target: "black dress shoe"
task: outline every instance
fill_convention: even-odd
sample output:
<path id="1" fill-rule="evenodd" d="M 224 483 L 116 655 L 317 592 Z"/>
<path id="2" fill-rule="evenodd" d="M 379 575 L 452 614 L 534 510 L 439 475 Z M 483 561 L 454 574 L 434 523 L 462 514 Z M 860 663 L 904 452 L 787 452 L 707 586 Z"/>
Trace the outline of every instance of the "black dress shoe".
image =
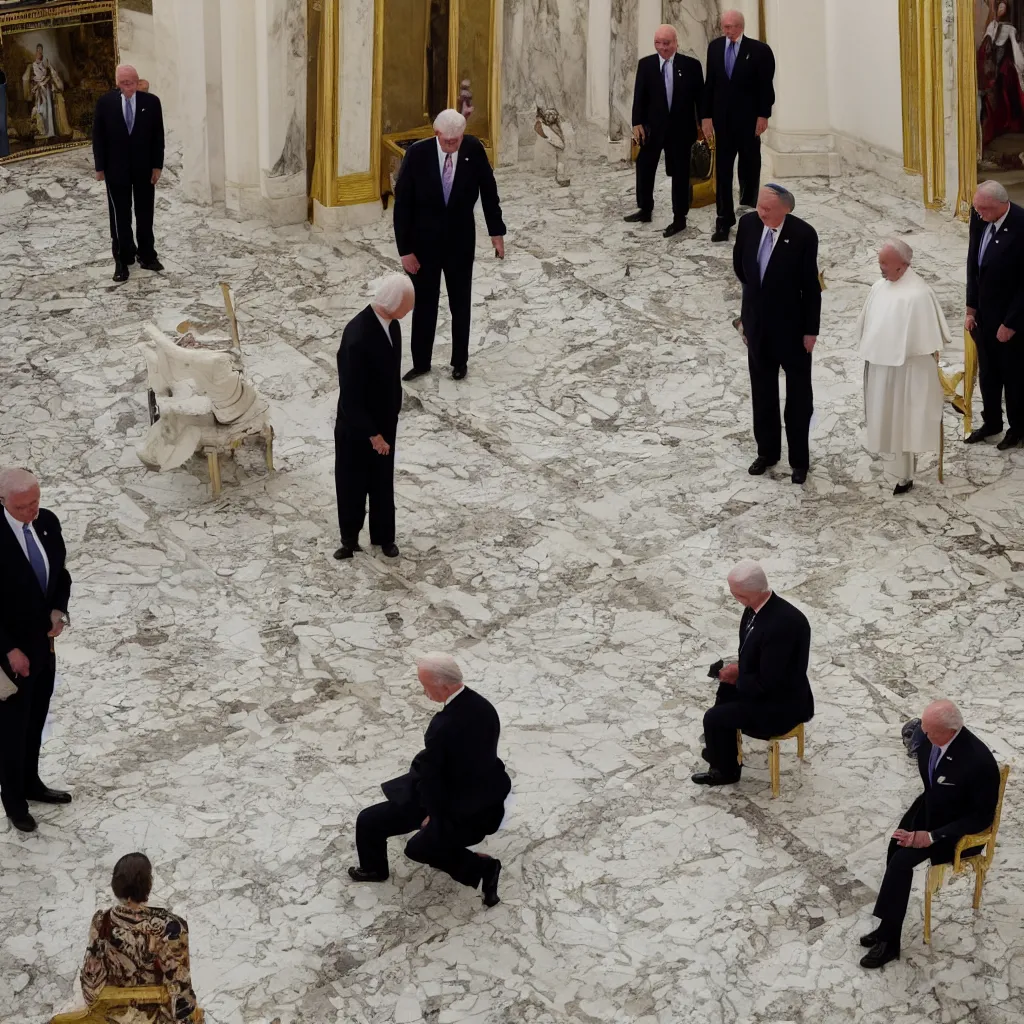
<path id="1" fill-rule="evenodd" d="M 791 479 L 794 484 L 803 485 L 806 480 L 808 471 L 806 468 L 792 469 Z"/>
<path id="2" fill-rule="evenodd" d="M 492 907 L 500 902 L 497 890 L 498 882 L 502 866 L 501 862 L 498 858 L 487 857 L 483 872 L 481 885 L 484 904 L 488 907 Z"/>
<path id="3" fill-rule="evenodd" d="M 997 450 L 1004 451 L 1018 447 L 1024 439 L 1024 435 L 1009 429 L 1002 440 L 997 445 Z"/>
<path id="4" fill-rule="evenodd" d="M 738 783 L 740 779 L 740 773 L 727 774 L 713 768 L 707 771 L 698 773 L 691 776 L 691 781 L 700 785 L 714 786 L 729 785 Z"/>
<path id="5" fill-rule="evenodd" d="M 123 283 L 129 279 L 129 273 L 127 265 L 123 263 L 117 262 L 115 265 L 115 271 L 112 278 L 113 282 Z"/>
<path id="6" fill-rule="evenodd" d="M 630 223 L 647 223 L 651 221 L 652 215 L 650 211 L 638 211 L 632 214 L 624 216 L 623 221 Z"/>
<path id="7" fill-rule="evenodd" d="M 351 879 L 357 882 L 385 882 L 389 877 L 389 872 L 372 871 L 368 871 L 356 866 L 349 866 L 348 873 Z"/>
<path id="8" fill-rule="evenodd" d="M 667 238 L 686 230 L 687 224 L 685 218 L 681 221 L 674 221 L 665 228 L 662 235 Z"/>
<path id="9" fill-rule="evenodd" d="M 776 464 L 778 460 L 769 460 L 759 455 L 748 468 L 749 475 L 763 475 L 767 469 Z"/>
<path id="10" fill-rule="evenodd" d="M 880 968 L 889 962 L 900 958 L 900 947 L 897 943 L 879 940 L 860 961 L 861 966 L 870 969 Z"/>
<path id="11" fill-rule="evenodd" d="M 356 551 L 363 551 L 357 540 L 351 540 L 342 538 L 341 546 L 335 551 L 333 556 L 336 560 L 351 559 Z"/>
<path id="12" fill-rule="evenodd" d="M 398 557 L 400 553 L 398 546 L 393 542 L 381 546 L 382 553 L 387 557 L 392 558 Z"/>
<path id="13" fill-rule="evenodd" d="M 461 380 L 465 378 L 467 374 L 467 367 L 463 365 L 454 367 L 451 375 L 453 380 Z"/>
<path id="14" fill-rule="evenodd" d="M 68 792 L 55 790 L 45 786 L 43 789 L 33 792 L 27 794 L 27 801 L 34 802 L 52 804 L 67 804 L 72 802 L 72 795 Z"/>
<path id="15" fill-rule="evenodd" d="M 143 269 L 154 272 L 159 272 L 165 270 L 158 258 L 148 262 L 142 261 L 140 258 L 139 262 L 139 266 Z"/>
<path id="16" fill-rule="evenodd" d="M 729 241 L 730 235 L 730 231 L 727 227 L 722 229 L 716 229 L 711 238 L 711 242 L 716 243 L 725 242 Z"/>
<path id="17" fill-rule="evenodd" d="M 403 381 L 411 381 L 430 372 L 430 368 L 422 369 L 416 368 L 414 367 L 405 373 L 402 378 Z"/>
<path id="18" fill-rule="evenodd" d="M 879 930 L 877 928 L 866 935 L 861 937 L 859 941 L 862 946 L 870 949 L 876 945 L 880 941 Z"/>
<path id="19" fill-rule="evenodd" d="M 909 492 L 913 487 L 913 479 L 905 483 L 898 483 L 894 488 L 893 492 L 894 496 L 900 495 Z"/>
<path id="20" fill-rule="evenodd" d="M 14 828 L 22 832 L 29 833 L 34 832 L 38 826 L 31 814 L 26 814 L 25 816 L 16 818 L 12 817 L 9 819 Z"/>
<path id="21" fill-rule="evenodd" d="M 965 438 L 965 443 L 970 444 L 976 444 L 991 436 L 998 434 L 1002 431 L 1002 427 L 996 428 L 984 426 L 975 430 Z"/>

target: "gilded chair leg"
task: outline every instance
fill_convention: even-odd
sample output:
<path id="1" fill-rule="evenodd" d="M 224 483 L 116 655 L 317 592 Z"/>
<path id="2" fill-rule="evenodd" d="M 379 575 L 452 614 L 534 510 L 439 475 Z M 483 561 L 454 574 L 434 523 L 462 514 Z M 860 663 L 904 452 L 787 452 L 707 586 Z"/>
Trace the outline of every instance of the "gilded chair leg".
<path id="1" fill-rule="evenodd" d="M 777 798 L 780 794 L 780 745 L 774 741 L 769 747 L 769 761 L 772 795 L 773 798 Z"/>
<path id="2" fill-rule="evenodd" d="M 983 887 L 985 879 L 985 870 L 975 867 L 975 884 L 973 904 L 973 908 L 976 910 L 980 908 L 982 896 Z"/>
<path id="3" fill-rule="evenodd" d="M 218 452 L 214 451 L 207 452 L 209 472 L 212 494 L 214 497 L 218 496 L 221 490 L 221 483 Z"/>
<path id="4" fill-rule="evenodd" d="M 797 736 L 798 750 L 798 759 L 804 760 L 805 740 L 804 731 L 801 729 Z"/>
<path id="5" fill-rule="evenodd" d="M 273 432 L 269 431 L 264 435 L 265 443 L 265 459 L 267 471 L 271 473 L 274 469 L 273 458 Z"/>
<path id="6" fill-rule="evenodd" d="M 737 730 L 737 764 L 741 767 L 743 764 L 742 734 L 741 730 Z"/>
<path id="7" fill-rule="evenodd" d="M 923 940 L 926 945 L 930 945 L 931 939 L 931 910 L 932 894 L 930 873 L 926 881 L 926 885 L 924 903 L 924 917 Z"/>

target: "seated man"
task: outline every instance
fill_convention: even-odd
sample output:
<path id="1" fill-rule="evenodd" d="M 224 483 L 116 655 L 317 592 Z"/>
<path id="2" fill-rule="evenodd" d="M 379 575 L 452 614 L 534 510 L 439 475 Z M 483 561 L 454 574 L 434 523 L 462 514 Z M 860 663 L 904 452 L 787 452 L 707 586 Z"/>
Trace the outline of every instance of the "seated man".
<path id="1" fill-rule="evenodd" d="M 484 697 L 463 685 L 461 669 L 452 657 L 442 654 L 430 654 L 417 661 L 418 678 L 429 700 L 444 704 L 426 730 L 423 750 L 415 756 L 408 774 L 381 784 L 386 800 L 360 812 L 356 824 L 356 843 L 360 866 L 347 869 L 354 881 L 384 882 L 389 876 L 386 842 L 389 837 L 417 831 L 404 847 L 408 858 L 441 869 L 466 886 L 482 888 L 484 904 L 491 907 L 499 902 L 497 887 L 501 860 L 466 850 L 498 830 L 504 815 L 504 802 L 511 789 L 511 781 L 497 752 L 500 724 L 496 710 Z"/>
<path id="2" fill-rule="evenodd" d="M 694 783 L 713 786 L 737 783 L 742 770 L 737 761 L 736 729 L 763 740 L 784 734 L 813 717 L 814 702 L 807 675 L 810 639 L 809 621 L 798 609 L 771 591 L 764 570 L 756 561 L 743 560 L 729 573 L 728 584 L 733 597 L 746 608 L 740 622 L 738 663 L 726 664 L 718 674 L 719 684 L 715 706 L 704 715 L 705 757 L 711 769 L 691 776 Z"/>
<path id="3" fill-rule="evenodd" d="M 1000 773 L 991 751 L 965 727 L 959 709 L 949 700 L 939 700 L 929 705 L 922 714 L 921 727 L 924 737 L 916 753 L 924 789 L 904 815 L 889 844 L 886 869 L 873 912 L 880 920 L 878 927 L 860 940 L 862 945 L 871 948 L 859 963 L 866 968 L 878 968 L 900 956 L 901 931 L 911 891 L 914 867 L 928 859 L 934 864 L 951 862 L 960 837 L 986 830 L 992 824 L 998 800 Z M 966 852 L 979 853 L 980 847 Z"/>

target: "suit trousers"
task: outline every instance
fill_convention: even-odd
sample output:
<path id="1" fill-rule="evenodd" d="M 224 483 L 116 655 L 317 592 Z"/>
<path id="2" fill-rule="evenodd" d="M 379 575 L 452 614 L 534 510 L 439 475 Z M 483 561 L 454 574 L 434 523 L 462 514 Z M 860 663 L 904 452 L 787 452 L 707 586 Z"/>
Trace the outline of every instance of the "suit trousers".
<path id="1" fill-rule="evenodd" d="M 878 929 L 880 938 L 899 944 L 912 886 L 914 867 L 930 859 L 934 863 L 948 863 L 952 861 L 956 843 L 950 839 L 944 839 L 922 849 L 900 847 L 895 840 L 890 840 L 887 855 L 887 865 L 873 912 L 874 916 L 882 918 Z M 916 801 L 900 820 L 899 828 L 912 831 L 925 829 L 922 801 Z"/>
<path id="2" fill-rule="evenodd" d="M 654 189 L 656 174 L 664 147 L 662 140 L 648 139 L 640 149 L 636 162 L 636 197 L 637 207 L 645 213 L 650 214 L 654 207 Z M 686 147 L 679 146 L 681 152 L 675 157 L 676 172 L 671 178 L 671 186 L 673 221 L 684 221 L 688 215 L 690 204 L 690 189 L 689 172 L 690 154 Z"/>
<path id="3" fill-rule="evenodd" d="M 761 159 L 761 140 L 753 131 L 739 133 L 733 129 L 720 129 L 715 125 L 716 161 L 716 190 L 717 224 L 718 228 L 731 228 L 736 222 L 733 195 L 733 171 L 738 157 L 738 179 L 741 205 L 755 207 L 760 185 Z"/>
<path id="4" fill-rule="evenodd" d="M 784 369 L 786 376 L 786 397 L 784 415 L 790 466 L 794 469 L 807 469 L 809 465 L 809 428 L 813 410 L 813 395 L 811 375 L 812 358 L 799 342 L 777 347 L 769 341 L 763 341 L 757 345 L 748 344 L 748 365 L 750 375 L 754 433 L 759 456 L 776 463 L 781 456 L 781 425 L 779 407 L 779 369 Z"/>
<path id="5" fill-rule="evenodd" d="M 784 734 L 799 725 L 801 720 L 788 706 L 774 704 L 770 700 L 745 697 L 738 692 L 734 684 L 719 683 L 715 705 L 705 713 L 703 721 L 705 742 L 710 766 L 726 775 L 740 776 L 741 771 L 737 758 L 736 730 L 757 738 L 765 739 Z"/>
<path id="6" fill-rule="evenodd" d="M 384 438 L 392 445 L 389 455 L 380 455 L 373 449 L 368 438 L 356 437 L 349 432 L 335 430 L 335 479 L 340 533 L 343 542 L 357 540 L 364 523 L 368 499 L 370 543 L 380 545 L 393 543 L 395 539 L 396 520 L 393 483 L 395 443 L 394 436 Z"/>
<path id="7" fill-rule="evenodd" d="M 55 656 L 48 649 L 48 640 L 46 649 L 29 654 L 30 676 L 14 679 L 19 691 L 0 703 L 0 796 L 6 814 L 14 819 L 28 815 L 27 797 L 44 788 L 38 769 L 43 730 L 53 692 L 55 671 Z"/>
<path id="8" fill-rule="evenodd" d="M 419 271 L 411 277 L 414 285 L 415 297 L 411 337 L 411 350 L 414 368 L 424 370 L 430 369 L 438 314 L 441 276 L 444 275 L 451 317 L 452 343 L 451 367 L 463 367 L 467 366 L 471 317 L 473 252 L 467 253 L 446 253 L 439 256 L 422 257 Z"/>
<path id="9" fill-rule="evenodd" d="M 1009 342 L 999 343 L 994 333 L 978 332 L 976 339 L 977 344 L 980 388 L 983 401 L 983 421 L 986 428 L 996 431 L 1001 430 L 1003 425 L 1002 404 L 1005 390 L 1006 416 L 1009 429 L 1016 432 L 1024 432 L 1024 338 L 1016 335 Z"/>
<path id="10" fill-rule="evenodd" d="M 128 264 L 134 263 L 136 256 L 145 264 L 157 260 L 153 229 L 155 197 L 155 188 L 148 177 L 121 182 L 106 182 L 113 257 L 116 261 Z M 133 199 L 137 232 L 137 246 L 132 231 L 132 213 Z"/>
<path id="11" fill-rule="evenodd" d="M 389 872 L 386 840 L 393 836 L 416 832 L 406 844 L 405 853 L 410 859 L 445 872 L 462 884 L 475 888 L 480 885 L 486 859 L 464 848 L 478 843 L 499 828 L 503 812 L 501 807 L 477 816 L 467 822 L 445 821 L 432 817 L 427 826 L 420 828 L 427 811 L 414 805 L 401 805 L 385 801 L 360 811 L 356 824 L 356 843 L 360 866 L 365 870 Z"/>

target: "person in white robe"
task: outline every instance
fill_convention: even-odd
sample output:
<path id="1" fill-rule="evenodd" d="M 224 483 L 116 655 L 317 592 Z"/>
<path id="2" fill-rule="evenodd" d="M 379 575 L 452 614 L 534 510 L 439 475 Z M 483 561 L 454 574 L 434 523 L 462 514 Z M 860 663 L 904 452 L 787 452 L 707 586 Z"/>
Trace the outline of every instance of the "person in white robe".
<path id="1" fill-rule="evenodd" d="M 912 269 L 913 250 L 903 240 L 889 240 L 880 249 L 878 257 L 882 278 L 872 286 L 855 329 L 860 354 L 864 361 L 864 398 L 867 448 L 874 453 L 895 453 L 898 481 L 893 494 L 904 494 L 912 488 L 917 453 L 936 451 L 939 446 L 944 397 L 936 366 L 943 346 L 951 341 L 948 325 L 934 292 Z"/>

